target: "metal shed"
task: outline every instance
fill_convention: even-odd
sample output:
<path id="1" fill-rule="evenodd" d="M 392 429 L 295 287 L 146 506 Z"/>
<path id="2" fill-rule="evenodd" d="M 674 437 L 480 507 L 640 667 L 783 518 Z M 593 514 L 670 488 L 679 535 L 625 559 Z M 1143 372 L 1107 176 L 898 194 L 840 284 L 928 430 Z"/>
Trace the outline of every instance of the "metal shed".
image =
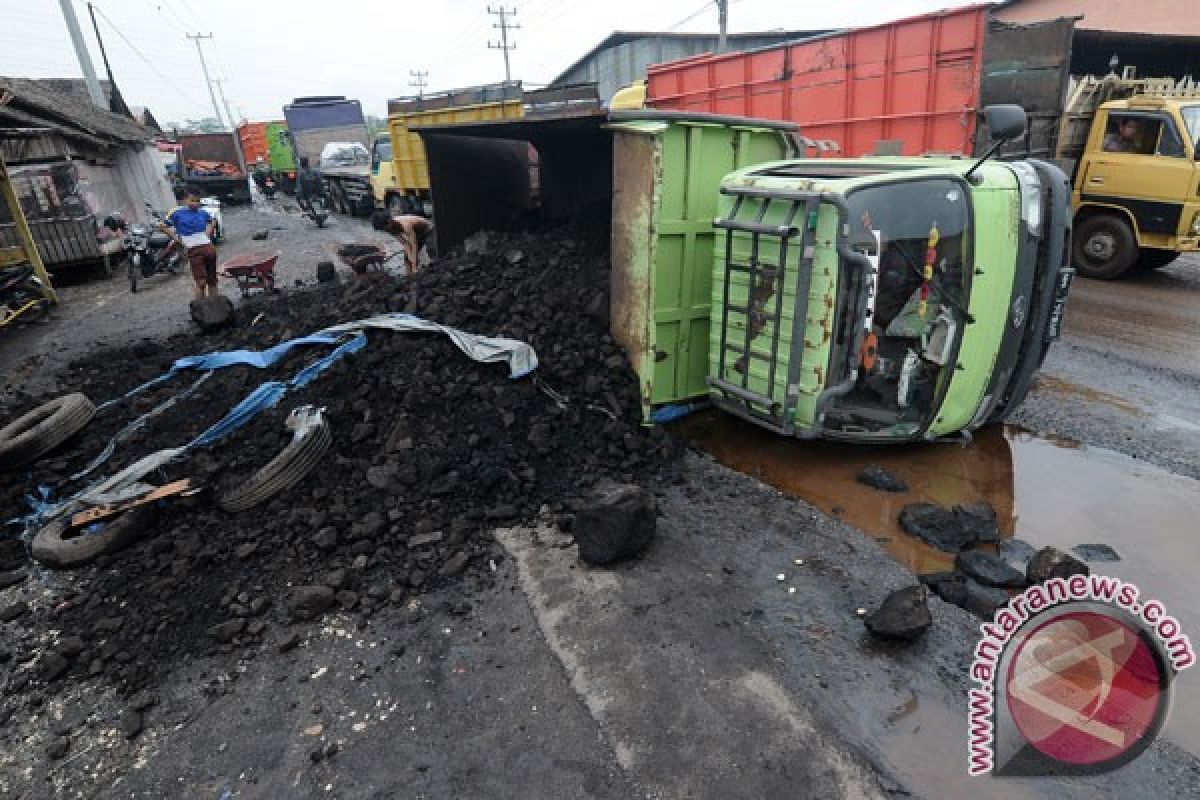
<path id="1" fill-rule="evenodd" d="M 606 104 L 617 90 L 636 80 L 645 79 L 648 66 L 718 51 L 718 38 L 716 34 L 681 33 L 629 32 L 618 31 L 611 34 L 592 48 L 554 79 L 552 86 L 595 82 L 601 100 Z M 728 34 L 725 51 L 749 50 L 818 35 L 827 31 L 780 31 Z"/>

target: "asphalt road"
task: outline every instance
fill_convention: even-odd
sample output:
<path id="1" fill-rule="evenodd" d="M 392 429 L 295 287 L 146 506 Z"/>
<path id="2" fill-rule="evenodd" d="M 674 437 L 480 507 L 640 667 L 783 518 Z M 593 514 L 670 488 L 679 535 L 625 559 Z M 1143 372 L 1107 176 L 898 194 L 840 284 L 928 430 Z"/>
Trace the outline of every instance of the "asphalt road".
<path id="1" fill-rule="evenodd" d="M 1034 392 L 1012 421 L 1031 429 L 1124 453 L 1194 478 L 1200 476 L 1200 256 L 1185 256 L 1168 268 L 1109 283 L 1077 279 L 1070 298 L 1064 337 L 1050 351 Z"/>
<path id="2" fill-rule="evenodd" d="M 0 755 L 0 795 L 17 797 L 384 798 L 684 798 L 855 797 L 1099 798 L 1195 796 L 1200 774 L 1192 730 L 1166 736 L 1135 762 L 1108 777 L 1061 779 L 968 779 L 965 774 L 967 668 L 978 620 L 935 599 L 932 631 L 915 648 L 883 648 L 866 636 L 855 609 L 873 607 L 889 590 L 912 582 L 911 574 L 871 538 L 863 515 L 849 522 L 693 452 L 682 483 L 659 487 L 659 537 L 643 558 L 609 571 L 584 568 L 568 538 L 547 527 L 495 531 L 509 556 L 496 565 L 499 589 L 425 598 L 421 606 L 389 610 L 360 631 L 351 618 L 333 614 L 318 626 L 297 628 L 305 640 L 287 654 L 269 644 L 237 661 L 198 659 L 173 665 L 176 678 L 146 715 L 146 731 L 130 743 L 115 731 L 120 700 L 102 686 L 79 686 L 28 719 L 8 721 L 19 744 Z M 1200 369 L 1188 359 L 1200 334 L 1200 261 L 1192 259 L 1156 274 L 1116 283 L 1077 282 L 1064 335 L 1017 422 L 1033 432 L 1083 443 L 1104 456 L 1105 471 L 1087 472 L 1102 500 L 1110 486 L 1137 471 L 1128 456 L 1155 463 L 1185 491 L 1200 474 Z M 0 345 L 0 368 L 9 394 L 71 384 L 67 363 L 94 346 L 187 330 L 187 279 L 161 277 L 133 296 L 122 281 L 96 281 L 63 288 L 64 303 L 50 322 L 7 335 Z M 342 241 L 385 241 L 361 221 L 339 219 L 322 232 L 296 215 L 242 208 L 228 212 L 224 256 L 253 249 L 282 247 L 281 282 L 312 281 L 316 264 Z M 1012 433 L 1003 469 L 1018 532 L 1069 467 L 1017 442 L 1034 435 Z M 67 713 L 88 716 L 63 762 L 44 755 L 47 730 Z M 271 238 L 253 243 L 250 233 L 265 227 Z M 1062 505 L 1046 503 L 1048 521 Z"/>

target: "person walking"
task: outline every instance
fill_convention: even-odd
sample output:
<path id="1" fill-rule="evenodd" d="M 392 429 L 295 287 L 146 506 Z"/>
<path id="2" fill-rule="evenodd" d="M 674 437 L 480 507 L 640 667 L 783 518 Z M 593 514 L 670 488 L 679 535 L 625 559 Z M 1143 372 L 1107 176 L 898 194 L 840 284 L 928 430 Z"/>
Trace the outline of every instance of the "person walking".
<path id="1" fill-rule="evenodd" d="M 201 206 L 200 191 L 188 186 L 183 197 L 184 204 L 171 211 L 160 227 L 167 233 L 177 238 L 186 249 L 195 285 L 195 298 L 217 295 L 217 251 L 213 244 L 214 226 L 212 215 Z"/>

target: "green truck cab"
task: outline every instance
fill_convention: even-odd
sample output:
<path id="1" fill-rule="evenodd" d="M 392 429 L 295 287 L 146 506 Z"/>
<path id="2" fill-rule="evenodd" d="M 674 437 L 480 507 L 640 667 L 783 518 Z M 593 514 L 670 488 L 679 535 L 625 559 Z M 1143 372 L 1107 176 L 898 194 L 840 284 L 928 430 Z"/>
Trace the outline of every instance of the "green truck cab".
<path id="1" fill-rule="evenodd" d="M 1051 343 L 1059 334 L 1073 270 L 1069 261 L 1070 187 L 1065 174 L 1052 164 L 1035 160 L 981 163 L 949 158 L 870 157 L 853 159 L 798 159 L 758 165 L 727 175 L 720 188 L 712 293 L 708 382 L 712 400 L 718 407 L 786 435 L 880 442 L 941 438 L 1004 420 L 1023 399 Z"/>
<path id="2" fill-rule="evenodd" d="M 665 422 L 704 401 L 784 435 L 872 442 L 899 442 L 957 436 L 1005 419 L 1021 402 L 1061 325 L 1074 270 L 1070 265 L 1071 190 L 1064 172 L 1050 163 L 1034 160 L 998 161 L 911 157 L 799 158 L 804 140 L 790 123 L 651 110 L 610 113 L 614 142 L 611 315 L 613 336 L 625 347 L 641 388 L 644 420 Z M 986 115 L 998 147 L 1024 130 L 1025 113 L 1006 105 Z"/>

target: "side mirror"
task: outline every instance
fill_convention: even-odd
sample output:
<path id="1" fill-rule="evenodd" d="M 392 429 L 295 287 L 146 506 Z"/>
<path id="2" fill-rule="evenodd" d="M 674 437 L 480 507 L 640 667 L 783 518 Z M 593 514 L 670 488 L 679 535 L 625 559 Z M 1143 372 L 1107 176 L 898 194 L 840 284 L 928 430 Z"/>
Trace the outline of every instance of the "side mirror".
<path id="1" fill-rule="evenodd" d="M 1007 141 L 1020 137 L 1027 131 L 1027 115 L 1023 108 L 1014 104 L 998 104 L 986 106 L 983 110 L 983 115 L 992 141 Z"/>
<path id="2" fill-rule="evenodd" d="M 999 150 L 1002 145 L 1023 135 L 1027 128 L 1027 115 L 1023 108 L 1014 104 L 987 105 L 983 110 L 984 121 L 988 128 L 992 144 L 984 154 L 966 172 L 963 177 L 974 184 L 978 182 L 973 176 L 982 164 Z"/>

